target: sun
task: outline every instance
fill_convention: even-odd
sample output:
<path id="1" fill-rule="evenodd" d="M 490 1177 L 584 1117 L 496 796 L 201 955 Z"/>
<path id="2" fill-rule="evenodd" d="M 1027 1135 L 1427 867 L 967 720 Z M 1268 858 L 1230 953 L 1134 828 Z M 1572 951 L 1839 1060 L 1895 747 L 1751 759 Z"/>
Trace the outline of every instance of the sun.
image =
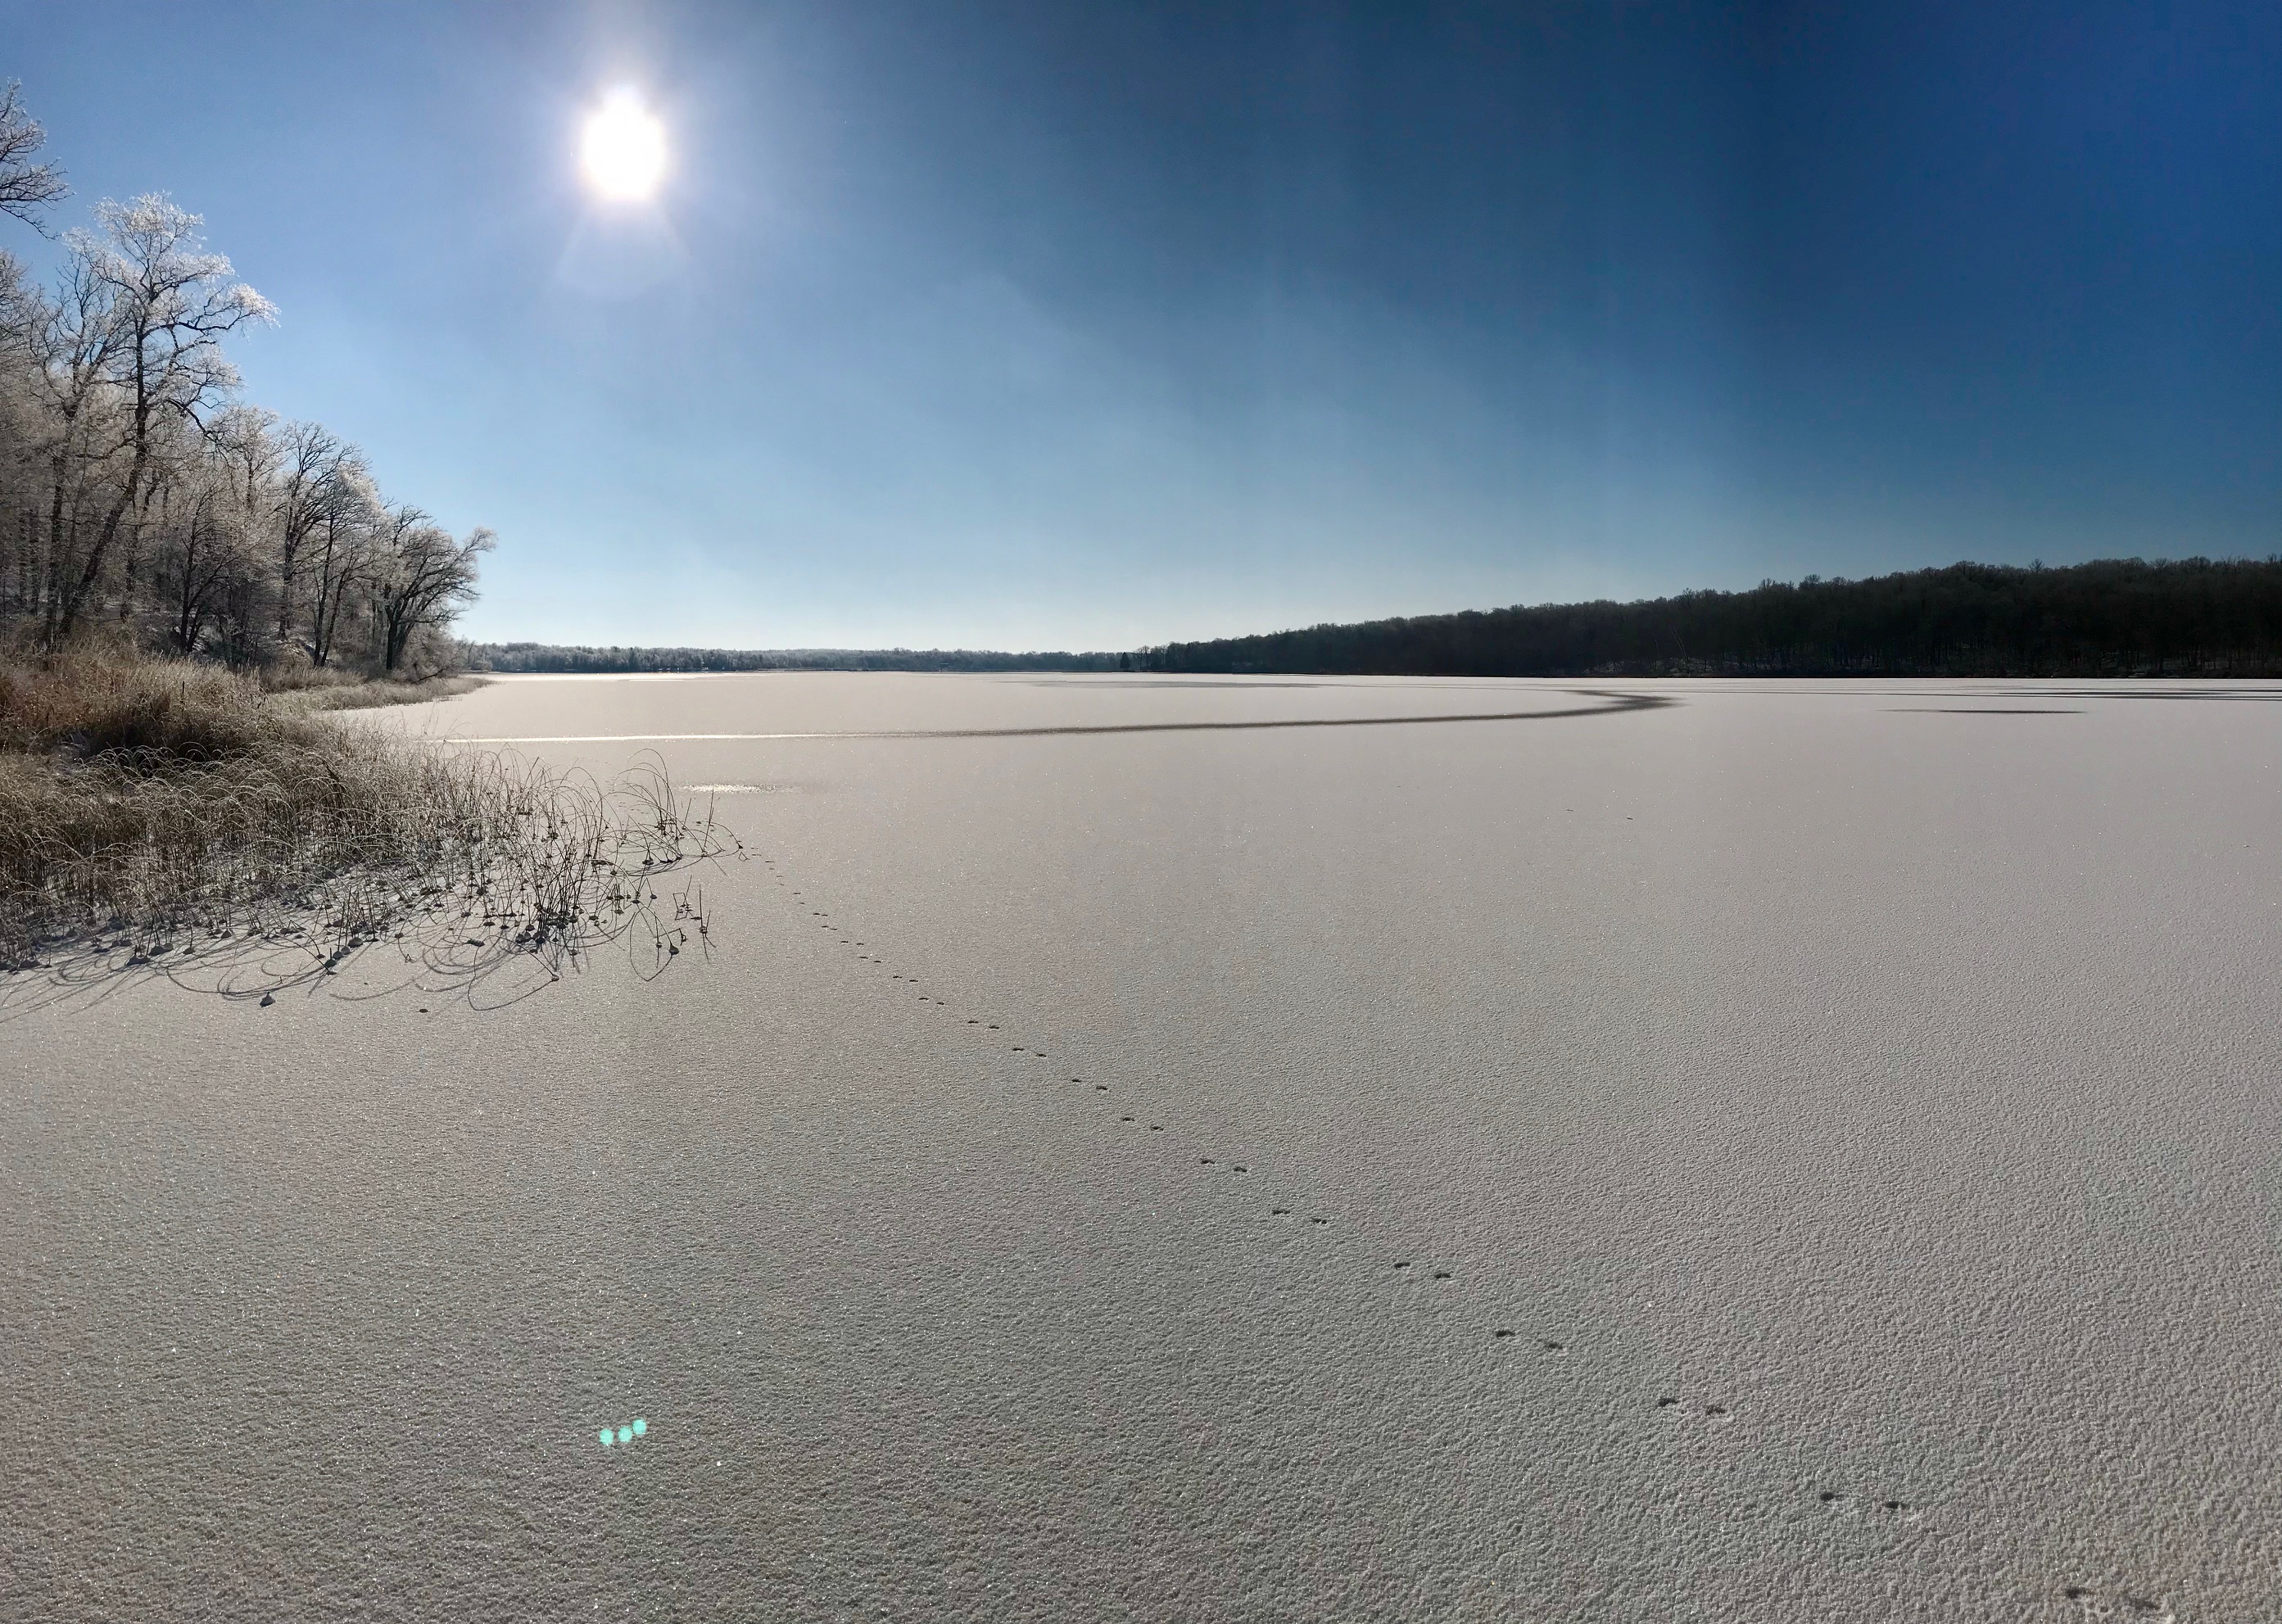
<path id="1" fill-rule="evenodd" d="M 581 142 L 581 166 L 589 186 L 602 197 L 614 202 L 640 202 L 654 195 L 664 175 L 668 157 L 664 126 L 643 106 L 639 95 L 629 89 L 612 91 L 584 123 Z"/>

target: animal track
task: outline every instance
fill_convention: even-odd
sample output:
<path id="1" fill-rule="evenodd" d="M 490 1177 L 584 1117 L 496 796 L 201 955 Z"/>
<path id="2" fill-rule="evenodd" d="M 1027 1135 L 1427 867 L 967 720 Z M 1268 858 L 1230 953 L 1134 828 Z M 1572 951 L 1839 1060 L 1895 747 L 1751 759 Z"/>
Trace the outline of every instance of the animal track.
<path id="1" fill-rule="evenodd" d="M 1849 1514 L 1867 1518 L 1914 1522 L 1919 1520 L 1920 1512 L 1905 1500 L 1886 1496 L 1858 1496 L 1843 1491 L 1826 1489 L 1819 1492 L 1818 1501 L 1826 1510 L 1836 1514 Z"/>
<path id="2" fill-rule="evenodd" d="M 2061 1594 L 2078 1605 L 2084 1620 L 2129 1620 L 2131 1624 L 2174 1624 L 2174 1615 L 2166 1605 L 2126 1592 L 2104 1592 L 2080 1586 L 2068 1586 Z M 1862 1520 L 1916 1522 L 1922 1513 L 1897 1496 L 1860 1496 L 1835 1489 L 1819 1491 L 1819 1504 L 1828 1512 Z M 1679 1395 L 1666 1393 L 1652 1398 L 1655 1410 L 1677 1415 L 1688 1411 L 1705 1426 L 1727 1427 L 1736 1419 L 1724 1403 L 1685 1404 Z M 1566 1358 L 1571 1350 L 1564 1341 L 1537 1335 L 1532 1338 L 1540 1357 Z M 865 949 L 866 942 L 850 937 L 822 909 L 808 909 L 809 915 L 839 935 L 853 949 Z M 1513 1326 L 1492 1325 L 1489 1338 L 1495 1343 L 1510 1342 L 1523 1334 Z M 967 1016 L 962 1023 L 997 1033 L 1003 1024 Z M 1432 1280 L 1446 1284 L 1455 1280 L 1454 1268 L 1431 1269 Z M 1010 1052 L 1045 1059 L 1044 1052 L 1025 1044 L 1011 1044 Z M 1323 1228 L 1332 1221 L 1328 1214 L 1304 1214 L 1307 1226 Z M 1407 1273 L 1416 1266 L 1410 1257 L 1391 1259 L 1393 1271 Z M 884 968 L 884 961 L 877 955 L 857 950 L 857 961 Z M 1222 1164 L 1217 1156 L 1199 1152 L 1196 1164 L 1206 1168 Z M 1297 1215 L 1290 1205 L 1270 1206 L 1269 1216 L 1279 1218 Z M 890 980 L 917 986 L 920 978 L 893 971 Z M 922 994 L 918 1001 L 948 1009 L 945 1001 Z M 1119 1123 L 1131 1125 L 1141 1120 L 1136 1112 L 1120 1113 Z M 1163 1122 L 1148 1122 L 1146 1130 L 1153 1134 L 1168 1131 Z M 1249 1164 L 1230 1163 L 1234 1173 L 1250 1174 Z M 1112 1084 L 1096 1080 L 1094 1092 L 1111 1093 Z M 1068 1081 L 1082 1087 L 1086 1079 L 1073 1076 Z"/>
<path id="3" fill-rule="evenodd" d="M 2131 1624 L 2175 1624 L 2176 1613 L 2167 1604 L 2125 1592 L 2100 1591 L 2085 1586 L 2069 1585 L 2061 1591 L 2062 1597 L 2077 1605 L 2082 1618 L 2088 1620 L 2130 1620 Z"/>
<path id="4" fill-rule="evenodd" d="M 1735 1419 L 1727 1405 L 1719 1403 L 1708 1403 L 1694 1408 L 1695 1419 L 1715 1427 L 1731 1425 Z M 1678 1415 L 1683 1409 L 1682 1400 L 1677 1396 L 1667 1394 L 1657 1396 L 1654 1401 L 1654 1407 L 1660 1411 Z"/>

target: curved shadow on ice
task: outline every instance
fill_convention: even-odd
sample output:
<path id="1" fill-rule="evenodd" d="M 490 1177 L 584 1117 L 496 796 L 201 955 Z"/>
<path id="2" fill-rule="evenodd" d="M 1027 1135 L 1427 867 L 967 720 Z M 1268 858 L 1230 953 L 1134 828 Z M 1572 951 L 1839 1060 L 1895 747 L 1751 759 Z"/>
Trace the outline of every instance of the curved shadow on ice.
<path id="1" fill-rule="evenodd" d="M 1572 689 L 1571 693 L 1601 701 L 1595 704 L 1524 710 L 1378 716 L 1114 723 L 973 729 L 556 736 L 462 738 L 439 736 L 441 742 L 470 745 L 522 745 L 738 741 L 873 740 L 1042 737 L 1199 731 L 1257 731 L 1542 720 L 1602 715 L 1660 708 L 1682 702 L 1670 694 Z"/>

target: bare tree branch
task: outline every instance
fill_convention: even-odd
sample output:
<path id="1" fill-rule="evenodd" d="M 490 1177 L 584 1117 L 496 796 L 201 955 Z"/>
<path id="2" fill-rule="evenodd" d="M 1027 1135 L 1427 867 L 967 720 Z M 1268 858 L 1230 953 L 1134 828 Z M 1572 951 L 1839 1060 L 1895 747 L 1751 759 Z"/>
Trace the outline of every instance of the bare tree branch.
<path id="1" fill-rule="evenodd" d="M 45 130 L 22 105 L 19 83 L 11 80 L 0 92 L 0 210 L 46 235 L 48 229 L 42 214 L 46 207 L 69 194 L 61 170 L 51 163 L 35 162 L 33 157 L 45 143 Z"/>

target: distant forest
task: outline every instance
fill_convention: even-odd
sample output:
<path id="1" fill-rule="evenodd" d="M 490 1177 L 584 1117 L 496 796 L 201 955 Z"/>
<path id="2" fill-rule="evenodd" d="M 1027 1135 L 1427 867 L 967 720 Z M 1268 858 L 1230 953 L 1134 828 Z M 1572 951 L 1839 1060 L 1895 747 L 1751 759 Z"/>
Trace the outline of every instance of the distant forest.
<path id="1" fill-rule="evenodd" d="M 1743 592 L 1696 591 L 1651 600 L 1549 605 L 1377 621 L 1110 653 L 935 650 L 755 650 L 461 643 L 460 662 L 477 671 L 573 673 L 831 670 L 967 672 L 1134 670 L 1177 673 L 1569 677 L 1595 676 L 2282 677 L 2282 559 L 2226 562 L 2195 558 L 2177 561 L 2106 561 L 2050 569 L 1966 563 L 1853 581 L 1811 576 Z"/>
<path id="2" fill-rule="evenodd" d="M 1794 585 L 1770 581 L 1744 592 L 1702 591 L 1629 604 L 1603 601 L 1401 618 L 1147 648 L 1132 656 L 1133 668 L 1160 672 L 1367 674 L 1534 677 L 1624 676 L 2282 677 L 2282 559 L 2220 562 L 2195 557 L 2179 561 L 2103 561 L 2061 568 L 1965 564 L 1853 581 L 1808 576 Z"/>
<path id="3" fill-rule="evenodd" d="M 803 650 L 745 651 L 687 648 L 561 646 L 518 642 L 501 644 L 461 643 L 461 662 L 470 670 L 520 673 L 739 672 L 767 670 L 851 670 L 941 672 L 1092 671 L 1118 669 L 1122 657 L 1119 653 L 1024 653 L 951 650 Z"/>

